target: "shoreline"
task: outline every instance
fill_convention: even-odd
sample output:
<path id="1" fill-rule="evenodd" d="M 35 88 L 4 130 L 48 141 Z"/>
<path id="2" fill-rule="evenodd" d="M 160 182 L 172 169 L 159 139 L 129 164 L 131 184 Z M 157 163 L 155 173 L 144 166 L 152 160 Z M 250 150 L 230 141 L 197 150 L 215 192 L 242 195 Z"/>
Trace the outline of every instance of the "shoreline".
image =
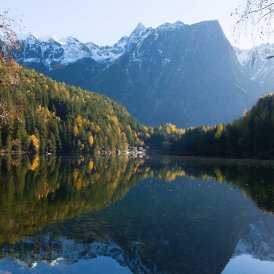
<path id="1" fill-rule="evenodd" d="M 21 156 L 25 157 L 27 156 L 34 157 L 37 155 L 40 157 L 64 157 L 83 156 L 87 155 L 91 156 L 102 157 L 115 157 L 128 156 L 131 158 L 147 158 L 151 159 L 160 158 L 166 160 L 172 159 L 177 160 L 175 159 L 206 164 L 215 164 L 217 163 L 221 165 L 231 165 L 235 164 L 240 165 L 274 165 L 274 159 L 268 159 L 246 158 L 228 158 L 216 157 L 196 156 L 184 155 L 168 154 L 164 154 L 159 151 L 148 151 L 144 154 L 121 153 L 121 154 L 112 153 L 108 154 L 100 154 L 92 152 L 84 152 L 74 151 L 57 153 L 49 155 L 41 154 L 33 154 L 25 152 L 10 152 L 2 150 L 0 152 L 0 157 L 17 156 Z"/>

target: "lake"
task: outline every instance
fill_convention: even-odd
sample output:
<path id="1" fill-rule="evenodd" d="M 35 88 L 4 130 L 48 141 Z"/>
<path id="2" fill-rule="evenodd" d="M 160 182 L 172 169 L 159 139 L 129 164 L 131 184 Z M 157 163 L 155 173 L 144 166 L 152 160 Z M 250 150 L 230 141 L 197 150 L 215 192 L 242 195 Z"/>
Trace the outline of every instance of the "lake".
<path id="1" fill-rule="evenodd" d="M 126 157 L 102 157 L 74 155 L 70 156 L 42 158 L 37 156 L 31 159 L 27 158 L 6 157 L 0 158 L 0 274 L 17 273 L 181 273 L 265 274 L 273 273 L 274 265 L 274 219 L 272 214 L 274 210 L 274 162 L 188 158 L 180 157 L 152 157 L 145 159 L 130 159 Z"/>

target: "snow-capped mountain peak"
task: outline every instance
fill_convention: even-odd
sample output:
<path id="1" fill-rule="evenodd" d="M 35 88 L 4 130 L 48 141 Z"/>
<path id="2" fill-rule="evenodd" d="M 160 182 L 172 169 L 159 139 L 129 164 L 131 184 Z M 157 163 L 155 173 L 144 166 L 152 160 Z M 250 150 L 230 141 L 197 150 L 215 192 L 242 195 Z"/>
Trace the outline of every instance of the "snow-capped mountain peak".
<path id="1" fill-rule="evenodd" d="M 142 23 L 138 23 L 136 27 L 133 32 L 133 33 L 136 32 L 141 32 L 145 30 L 146 28 Z"/>
<path id="2" fill-rule="evenodd" d="M 54 35 L 50 36 L 52 35 L 40 37 L 37 39 L 42 42 L 47 43 L 51 41 L 53 41 L 59 43 L 59 39 L 60 39 L 58 36 Z"/>

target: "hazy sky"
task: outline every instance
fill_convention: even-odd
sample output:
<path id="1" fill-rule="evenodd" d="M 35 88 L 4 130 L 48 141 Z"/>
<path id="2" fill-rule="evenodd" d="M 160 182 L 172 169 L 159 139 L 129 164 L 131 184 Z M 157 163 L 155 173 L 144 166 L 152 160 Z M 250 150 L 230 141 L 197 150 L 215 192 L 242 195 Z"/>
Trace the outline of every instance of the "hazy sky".
<path id="1" fill-rule="evenodd" d="M 139 21 L 148 27 L 155 27 L 163 23 L 181 21 L 187 24 L 190 24 L 205 20 L 217 19 L 221 24 L 225 33 L 232 43 L 235 44 L 232 32 L 235 19 L 229 15 L 241 2 L 241 0 L 76 0 L 45 0 L 41 1 L 37 0 L 0 0 L 0 10 L 10 9 L 10 14 L 22 17 L 25 28 L 24 32 L 30 32 L 38 36 L 56 35 L 60 37 L 68 36 L 72 36 L 76 37 L 82 41 L 91 41 L 100 45 L 114 44 L 121 36 L 130 34 Z M 238 41 L 238 46 L 245 48 L 252 47 L 252 39 L 243 37 Z"/>

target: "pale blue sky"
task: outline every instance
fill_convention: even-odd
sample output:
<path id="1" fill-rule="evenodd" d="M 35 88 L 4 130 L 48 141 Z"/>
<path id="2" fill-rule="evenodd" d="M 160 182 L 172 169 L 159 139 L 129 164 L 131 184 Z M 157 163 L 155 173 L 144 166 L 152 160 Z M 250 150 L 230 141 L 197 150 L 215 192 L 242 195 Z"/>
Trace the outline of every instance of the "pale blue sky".
<path id="1" fill-rule="evenodd" d="M 41 1 L 37 0 L 0 0 L 0 10 L 4 10 L 9 9 L 12 15 L 22 16 L 25 28 L 24 32 L 30 32 L 38 36 L 56 35 L 60 37 L 68 36 L 72 36 L 76 37 L 82 41 L 91 41 L 100 45 L 114 44 L 121 36 L 130 34 L 139 21 L 148 27 L 155 27 L 163 23 L 181 21 L 187 24 L 191 24 L 199 21 L 216 19 L 220 22 L 227 37 L 235 44 L 232 32 L 235 19 L 229 15 L 239 4 L 242 0 L 76 0 L 45 0 Z M 251 39 L 242 37 L 237 46 L 246 48 L 251 47 L 252 43 Z"/>

